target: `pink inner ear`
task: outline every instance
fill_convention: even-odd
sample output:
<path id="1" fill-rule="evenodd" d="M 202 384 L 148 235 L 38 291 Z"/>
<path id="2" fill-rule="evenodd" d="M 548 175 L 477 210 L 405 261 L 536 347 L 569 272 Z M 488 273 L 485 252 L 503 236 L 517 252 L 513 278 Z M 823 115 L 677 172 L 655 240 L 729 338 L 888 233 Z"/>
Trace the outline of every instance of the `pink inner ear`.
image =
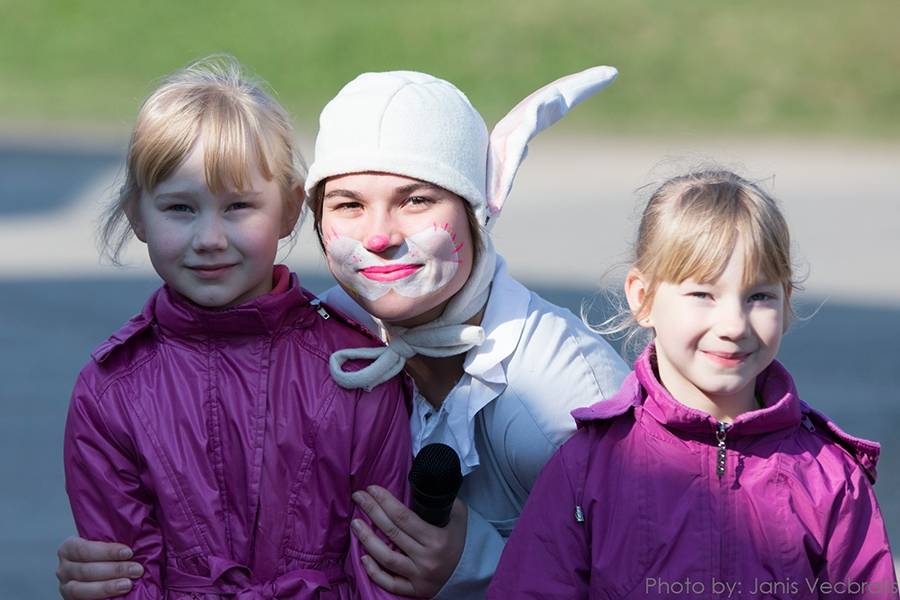
<path id="1" fill-rule="evenodd" d="M 565 76 L 542 87 L 529 95 L 515 106 L 494 128 L 490 138 L 489 183 L 487 207 L 491 216 L 497 215 L 502 209 L 516 173 L 530 141 L 536 134 L 555 123 L 574 107 L 607 85 L 615 76 L 615 70 L 610 71 L 610 67 L 597 67 Z M 509 147 L 511 136 L 516 136 L 513 147 Z"/>

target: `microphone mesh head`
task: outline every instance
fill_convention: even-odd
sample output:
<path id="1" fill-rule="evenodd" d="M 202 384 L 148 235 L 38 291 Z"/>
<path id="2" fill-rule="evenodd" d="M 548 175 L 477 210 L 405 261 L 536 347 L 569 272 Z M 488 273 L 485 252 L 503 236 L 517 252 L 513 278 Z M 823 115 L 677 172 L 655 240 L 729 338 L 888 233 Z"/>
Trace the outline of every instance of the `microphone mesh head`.
<path id="1" fill-rule="evenodd" d="M 432 443 L 423 447 L 414 459 L 409 476 L 409 480 L 415 487 L 432 495 L 455 494 L 461 485 L 462 477 L 459 458 L 454 449 L 447 445 L 440 443 Z"/>

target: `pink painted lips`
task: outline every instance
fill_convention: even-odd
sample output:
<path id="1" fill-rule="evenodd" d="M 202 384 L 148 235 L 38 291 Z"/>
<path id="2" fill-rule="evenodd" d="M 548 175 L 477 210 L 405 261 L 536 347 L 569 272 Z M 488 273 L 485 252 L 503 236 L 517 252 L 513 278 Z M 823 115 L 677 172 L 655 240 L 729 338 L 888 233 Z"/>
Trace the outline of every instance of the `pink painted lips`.
<path id="1" fill-rule="evenodd" d="M 211 280 L 219 278 L 225 275 L 235 265 L 231 264 L 224 264 L 220 265 L 212 265 L 192 266 L 188 267 L 198 278 Z"/>
<path id="2" fill-rule="evenodd" d="M 736 367 L 741 365 L 752 353 L 750 352 L 742 352 L 734 353 L 728 352 L 710 351 L 702 350 L 701 352 L 714 363 L 726 367 Z"/>
<path id="3" fill-rule="evenodd" d="M 410 276 L 422 268 L 422 264 L 397 264 L 395 265 L 373 266 L 362 269 L 359 271 L 362 275 L 371 280 L 381 282 L 393 282 Z"/>

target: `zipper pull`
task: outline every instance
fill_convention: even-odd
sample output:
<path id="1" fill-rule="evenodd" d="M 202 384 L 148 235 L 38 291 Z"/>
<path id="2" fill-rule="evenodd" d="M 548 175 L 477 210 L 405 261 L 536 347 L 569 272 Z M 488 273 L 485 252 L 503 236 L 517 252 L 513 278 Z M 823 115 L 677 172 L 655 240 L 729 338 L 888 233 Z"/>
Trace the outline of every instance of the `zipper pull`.
<path id="1" fill-rule="evenodd" d="M 584 520 L 584 515 L 582 507 L 580 505 L 576 505 L 575 510 L 575 518 L 576 522 L 580 523 L 584 523 L 585 519 Z"/>
<path id="2" fill-rule="evenodd" d="M 718 477 L 721 478 L 725 474 L 727 461 L 726 448 L 726 438 L 728 426 L 721 421 L 718 425 L 716 432 L 716 438 L 718 442 L 716 472 Z"/>
<path id="3" fill-rule="evenodd" d="M 804 414 L 801 423 L 808 431 L 813 432 L 815 431 L 815 427 L 810 418 L 808 414 Z"/>
<path id="4" fill-rule="evenodd" d="M 321 304 L 321 301 L 317 298 L 312 299 L 309 304 L 316 308 L 316 312 L 325 320 L 328 320 L 330 317 L 330 315 Z"/>

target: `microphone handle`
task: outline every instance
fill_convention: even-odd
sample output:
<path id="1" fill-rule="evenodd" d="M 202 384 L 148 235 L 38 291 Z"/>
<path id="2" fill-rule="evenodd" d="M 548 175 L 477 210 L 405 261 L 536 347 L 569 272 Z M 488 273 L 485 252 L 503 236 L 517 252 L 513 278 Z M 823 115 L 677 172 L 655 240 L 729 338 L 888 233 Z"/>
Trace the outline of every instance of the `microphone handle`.
<path id="1" fill-rule="evenodd" d="M 434 495 L 428 494 L 412 486 L 411 492 L 411 508 L 422 519 L 432 525 L 439 527 L 445 527 L 449 521 L 453 504 L 457 493 L 438 495 Z"/>

